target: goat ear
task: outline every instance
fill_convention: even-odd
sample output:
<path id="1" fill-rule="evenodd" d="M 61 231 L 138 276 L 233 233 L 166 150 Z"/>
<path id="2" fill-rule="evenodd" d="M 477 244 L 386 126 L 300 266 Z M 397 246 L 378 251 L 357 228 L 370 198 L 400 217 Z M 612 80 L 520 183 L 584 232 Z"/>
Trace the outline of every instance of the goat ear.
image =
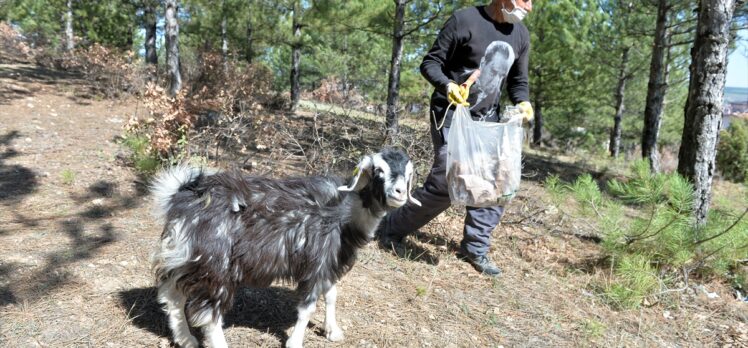
<path id="1" fill-rule="evenodd" d="M 371 173 L 373 166 L 373 159 L 369 156 L 365 156 L 361 161 L 356 167 L 353 173 L 354 177 L 351 183 L 347 186 L 342 186 L 338 187 L 338 191 L 348 192 L 353 191 L 358 191 L 367 185 L 371 177 Z"/>
<path id="2" fill-rule="evenodd" d="M 416 199 L 412 196 L 412 191 L 415 178 L 415 170 L 411 167 L 413 167 L 412 163 L 408 163 L 408 168 L 409 166 L 411 170 L 411 174 L 407 182 L 407 190 L 408 200 L 412 203 L 418 206 L 422 206 L 421 202 Z"/>

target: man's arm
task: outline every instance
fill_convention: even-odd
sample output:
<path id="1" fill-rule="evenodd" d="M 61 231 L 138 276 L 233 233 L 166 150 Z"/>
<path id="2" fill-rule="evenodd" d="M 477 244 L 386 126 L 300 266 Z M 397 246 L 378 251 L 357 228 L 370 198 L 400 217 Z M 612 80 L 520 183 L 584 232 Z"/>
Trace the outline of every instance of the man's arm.
<path id="1" fill-rule="evenodd" d="M 442 29 L 439 33 L 433 45 L 429 51 L 424 57 L 420 66 L 420 70 L 425 79 L 431 83 L 436 89 L 436 90 L 446 94 L 447 84 L 453 82 L 444 74 L 443 69 L 446 65 L 454 51 L 457 41 L 456 39 L 458 26 L 456 17 L 453 15 L 447 21 Z"/>
<path id="2" fill-rule="evenodd" d="M 529 80 L 528 71 L 530 47 L 529 34 L 526 30 L 527 34 L 525 44 L 523 48 L 520 52 L 518 58 L 510 70 L 508 75 L 507 86 L 509 97 L 513 104 L 517 104 L 521 102 L 530 100 L 529 93 Z"/>

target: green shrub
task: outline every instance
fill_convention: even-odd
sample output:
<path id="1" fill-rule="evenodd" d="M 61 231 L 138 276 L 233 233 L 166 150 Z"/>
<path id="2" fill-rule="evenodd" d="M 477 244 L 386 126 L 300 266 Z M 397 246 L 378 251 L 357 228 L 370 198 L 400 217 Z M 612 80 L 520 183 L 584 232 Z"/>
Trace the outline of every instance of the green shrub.
<path id="1" fill-rule="evenodd" d="M 687 180 L 676 174 L 651 174 L 645 161 L 633 163 L 629 177 L 625 180 L 614 180 L 607 183 L 608 194 L 601 193 L 596 182 L 588 175 L 583 175 L 571 184 L 562 184 L 557 177 L 551 177 L 545 183 L 557 207 L 575 220 L 574 226 L 590 226 L 599 234 L 605 257 L 609 260 L 613 276 L 607 284 L 597 286 L 606 300 L 616 308 L 636 308 L 645 297 L 654 295 L 666 289 L 681 286 L 687 275 L 695 279 L 720 278 L 732 282 L 736 288 L 742 288 L 746 278 L 739 261 L 748 258 L 748 207 L 738 204 L 710 211 L 706 225 L 696 225 L 693 215 L 693 187 Z"/>
<path id="2" fill-rule="evenodd" d="M 62 171 L 61 175 L 62 183 L 65 185 L 72 185 L 75 181 L 76 173 L 69 169 L 66 169 Z"/>
<path id="3" fill-rule="evenodd" d="M 599 338 L 603 336 L 606 330 L 606 325 L 599 321 L 595 319 L 585 319 L 580 326 L 581 331 L 583 332 L 585 336 L 591 339 Z"/>
<path id="4" fill-rule="evenodd" d="M 638 254 L 623 255 L 620 260 L 616 262 L 615 270 L 618 280 L 610 285 L 606 290 L 605 295 L 609 301 L 617 307 L 622 308 L 633 308 L 638 306 L 646 296 L 650 295 L 654 290 L 658 289 L 658 279 L 656 271 L 650 263 L 650 257 Z"/>
<path id="5" fill-rule="evenodd" d="M 149 139 L 145 136 L 140 134 L 133 134 L 131 133 L 126 135 L 122 142 L 123 145 L 128 148 L 131 152 L 130 158 L 135 169 L 140 172 L 146 174 L 151 174 L 157 170 L 160 166 L 162 161 L 156 152 L 152 150 Z"/>
<path id="6" fill-rule="evenodd" d="M 725 178 L 737 182 L 743 182 L 748 181 L 748 121 L 744 120 L 734 120 L 728 129 L 721 131 L 716 160 L 717 167 Z"/>

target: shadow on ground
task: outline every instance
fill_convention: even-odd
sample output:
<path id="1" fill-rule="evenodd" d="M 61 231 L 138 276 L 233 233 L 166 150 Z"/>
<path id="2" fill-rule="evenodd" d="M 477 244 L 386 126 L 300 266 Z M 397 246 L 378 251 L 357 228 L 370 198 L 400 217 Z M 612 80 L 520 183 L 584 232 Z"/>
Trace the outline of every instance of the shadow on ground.
<path id="1" fill-rule="evenodd" d="M 589 174 L 597 181 L 604 179 L 604 173 L 592 170 L 582 165 L 561 162 L 544 156 L 540 156 L 532 154 L 523 154 L 523 175 L 522 180 L 529 180 L 541 183 L 545 181 L 549 176 L 555 175 L 565 182 L 573 182 L 579 177 L 585 174 Z"/>
<path id="2" fill-rule="evenodd" d="M 87 105 L 91 103 L 85 100 L 90 99 L 93 95 L 93 87 L 83 79 L 83 74 L 61 70 L 53 70 L 30 64 L 0 64 L 0 79 L 3 83 L 0 87 L 0 105 L 8 105 L 14 100 L 33 96 L 42 86 L 50 87 L 49 91 L 56 90 L 61 90 L 64 92 L 74 92 L 72 97 L 67 93 L 63 93 L 74 102 L 83 105 Z"/>
<path id="3" fill-rule="evenodd" d="M 0 286 L 0 306 L 2 306 L 11 303 L 17 303 L 18 300 L 16 296 L 9 286 L 2 285 L 4 286 Z M 4 263 L 0 265 L 0 279 L 7 279 L 16 271 L 17 267 L 16 263 Z"/>
<path id="4" fill-rule="evenodd" d="M 15 206 L 25 197 L 35 192 L 37 188 L 38 184 L 35 173 L 31 169 L 15 164 L 7 164 L 5 161 L 21 154 L 12 147 L 13 140 L 20 137 L 20 133 L 14 130 L 0 136 L 0 206 L 11 211 L 15 211 Z M 10 303 L 15 303 L 19 300 L 12 288 L 13 282 L 2 281 L 0 287 L 0 306 Z M 3 263 L 0 267 L 0 279 L 11 279 L 16 273 L 18 265 L 14 263 Z M 10 232 L 4 228 L 0 229 L 0 235 Z"/>
<path id="5" fill-rule="evenodd" d="M 242 289 L 235 297 L 234 305 L 224 319 L 224 327 L 234 326 L 251 328 L 260 332 L 267 332 L 275 336 L 283 343 L 287 340 L 286 330 L 294 324 L 297 318 L 296 309 L 297 300 L 294 292 L 289 289 L 280 287 L 260 288 L 262 289 L 246 288 Z M 121 291 L 118 296 L 121 305 L 134 325 L 159 336 L 171 339 L 167 318 L 161 306 L 157 301 L 157 291 L 155 287 L 137 288 Z M 200 339 L 200 333 L 193 329 L 193 333 Z"/>
<path id="6" fill-rule="evenodd" d="M 14 164 L 10 165 L 6 163 L 6 160 L 20 155 L 20 153 L 12 147 L 13 140 L 20 137 L 20 133 L 16 129 L 5 134 L 0 135 L 0 204 L 11 204 L 32 193 L 36 190 L 38 183 L 34 172 L 28 168 Z"/>
<path id="7" fill-rule="evenodd" d="M 16 207 L 10 211 L 14 217 L 11 223 L 18 224 L 25 228 L 40 228 L 41 235 L 47 234 L 44 227 L 49 225 L 49 230 L 58 235 L 53 237 L 59 240 L 57 244 L 65 246 L 61 247 L 55 246 L 44 253 L 44 264 L 36 268 L 29 274 L 20 275 L 12 270 L 5 272 L 11 280 L 8 286 L 0 288 L 0 304 L 18 303 L 19 299 L 32 301 L 46 296 L 74 281 L 70 266 L 78 262 L 95 257 L 102 247 L 118 241 L 118 230 L 109 220 L 118 213 L 139 207 L 146 192 L 144 188 L 139 188 L 131 195 L 120 195 L 117 184 L 105 181 L 100 181 L 90 185 L 83 194 L 70 193 L 71 198 L 81 207 L 72 213 L 58 213 L 43 211 L 23 211 Z M 5 271 L 0 268 L 0 275 Z M 11 233 L 7 230 L 2 233 Z"/>

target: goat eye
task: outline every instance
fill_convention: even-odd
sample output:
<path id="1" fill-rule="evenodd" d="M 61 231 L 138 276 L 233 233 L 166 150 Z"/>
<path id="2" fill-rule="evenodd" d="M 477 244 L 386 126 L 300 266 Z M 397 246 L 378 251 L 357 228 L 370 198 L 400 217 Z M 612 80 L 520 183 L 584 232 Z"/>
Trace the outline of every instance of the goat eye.
<path id="1" fill-rule="evenodd" d="M 380 176 L 382 175 L 384 171 L 380 168 L 375 168 L 375 172 L 374 170 L 376 176 Z"/>

